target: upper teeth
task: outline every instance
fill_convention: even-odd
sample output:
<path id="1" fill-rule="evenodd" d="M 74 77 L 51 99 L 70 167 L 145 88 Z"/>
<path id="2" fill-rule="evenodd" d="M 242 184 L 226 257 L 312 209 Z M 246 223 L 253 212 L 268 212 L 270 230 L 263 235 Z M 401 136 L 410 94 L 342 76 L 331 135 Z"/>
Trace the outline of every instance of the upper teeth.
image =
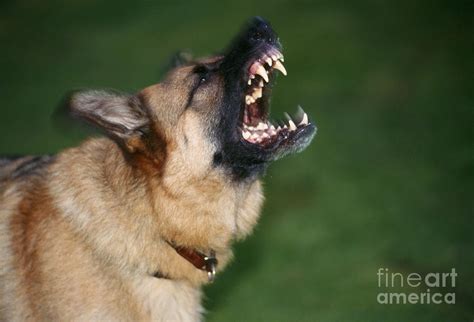
<path id="1" fill-rule="evenodd" d="M 262 65 L 259 64 L 256 68 L 256 69 L 255 73 L 261 76 L 267 83 L 269 82 L 269 78 L 267 73 L 265 69 Z"/>
<path id="2" fill-rule="evenodd" d="M 282 73 L 282 74 L 286 76 L 287 74 L 287 72 L 285 68 L 281 62 L 277 60 L 277 62 L 276 60 L 273 66 L 273 68 L 280 70 Z"/>
<path id="3" fill-rule="evenodd" d="M 273 64 L 273 62 L 272 58 L 268 57 L 267 57 L 265 61 L 266 61 L 267 65 L 268 64 L 271 68 Z"/>
<path id="4" fill-rule="evenodd" d="M 285 68 L 282 63 L 283 61 L 283 55 L 276 49 L 271 49 L 270 52 L 263 56 L 258 60 L 253 63 L 250 67 L 250 71 L 249 76 L 250 80 L 254 79 L 256 74 L 257 75 L 261 76 L 263 80 L 268 83 L 269 79 L 268 73 L 264 66 L 266 64 L 271 68 L 279 70 L 282 74 L 286 76 L 287 72 Z M 248 85 L 250 86 L 252 82 L 249 80 Z"/>

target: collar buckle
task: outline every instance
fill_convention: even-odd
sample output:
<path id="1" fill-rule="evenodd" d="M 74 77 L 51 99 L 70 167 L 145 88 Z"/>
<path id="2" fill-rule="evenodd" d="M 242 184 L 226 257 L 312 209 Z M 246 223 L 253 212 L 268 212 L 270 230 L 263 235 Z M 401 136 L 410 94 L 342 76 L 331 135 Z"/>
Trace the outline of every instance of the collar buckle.
<path id="1" fill-rule="evenodd" d="M 207 272 L 208 280 L 209 282 L 213 282 L 215 280 L 216 270 L 218 264 L 218 260 L 217 260 L 215 251 L 211 249 L 208 256 L 194 249 L 186 248 L 188 247 L 178 246 L 173 243 L 168 242 L 169 245 L 174 248 L 176 252 L 180 255 L 195 267 L 206 272 Z"/>
<path id="2" fill-rule="evenodd" d="M 215 251 L 213 250 L 211 250 L 209 256 L 204 256 L 205 266 L 206 267 L 204 267 L 207 272 L 208 276 L 208 280 L 209 282 L 213 282 L 215 279 L 217 263 L 218 263 L 217 259 L 215 256 Z"/>

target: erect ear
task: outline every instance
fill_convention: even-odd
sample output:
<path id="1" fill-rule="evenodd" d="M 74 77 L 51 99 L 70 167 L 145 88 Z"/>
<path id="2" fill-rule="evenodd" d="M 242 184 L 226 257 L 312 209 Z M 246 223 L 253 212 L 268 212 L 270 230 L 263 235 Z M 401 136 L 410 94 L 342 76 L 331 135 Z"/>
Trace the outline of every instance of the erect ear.
<path id="1" fill-rule="evenodd" d="M 193 62 L 193 55 L 188 51 L 178 51 L 171 55 L 168 61 L 164 64 L 160 70 L 160 76 L 164 76 L 165 75 L 170 71 L 176 68 L 181 67 L 192 64 Z"/>
<path id="2" fill-rule="evenodd" d="M 91 90 L 87 91 L 77 92 L 71 95 L 69 101 L 69 109 L 72 116 L 80 118 L 104 131 L 108 135 L 116 139 L 122 140 L 126 145 L 137 140 L 148 130 L 149 123 L 149 119 L 145 109 L 136 97 L 124 95 L 109 91 L 103 91 Z"/>
<path id="3" fill-rule="evenodd" d="M 167 67 L 168 70 L 173 68 L 180 67 L 191 64 L 193 61 L 193 56 L 191 52 L 189 51 L 178 51 L 171 56 L 170 61 Z"/>

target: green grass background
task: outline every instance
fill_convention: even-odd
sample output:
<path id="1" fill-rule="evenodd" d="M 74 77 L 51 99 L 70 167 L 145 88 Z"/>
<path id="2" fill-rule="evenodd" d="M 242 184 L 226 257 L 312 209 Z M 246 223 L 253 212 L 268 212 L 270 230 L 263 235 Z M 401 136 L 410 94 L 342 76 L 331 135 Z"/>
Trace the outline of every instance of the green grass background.
<path id="1" fill-rule="evenodd" d="M 273 97 L 273 115 L 281 115 L 301 104 L 319 126 L 319 133 L 312 145 L 302 154 L 286 158 L 272 165 L 265 179 L 266 201 L 262 219 L 253 236 L 236 246 L 236 261 L 206 290 L 207 321 L 472 321 L 474 317 L 473 161 L 474 53 L 473 5 L 471 1 L 258 1 L 195 1 L 98 1 L 4 0 L 0 5 L 0 153 L 37 153 L 54 152 L 77 143 L 87 135 L 83 131 L 59 129 L 52 124 L 51 115 L 65 92 L 75 88 L 112 88 L 133 92 L 158 81 L 165 62 L 177 49 L 190 49 L 197 55 L 211 54 L 224 46 L 248 17 L 258 14 L 268 18 L 280 35 L 284 46 L 288 78 L 279 78 Z M 381 267 L 405 274 L 449 271 L 453 266 L 458 272 L 455 305 L 382 305 L 375 302 L 378 291 L 376 271 Z"/>

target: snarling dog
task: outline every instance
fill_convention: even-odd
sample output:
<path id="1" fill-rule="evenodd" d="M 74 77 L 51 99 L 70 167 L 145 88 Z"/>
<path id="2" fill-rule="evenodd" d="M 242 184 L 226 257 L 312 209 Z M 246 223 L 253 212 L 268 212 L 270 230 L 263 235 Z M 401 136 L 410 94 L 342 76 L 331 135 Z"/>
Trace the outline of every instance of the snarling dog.
<path id="1" fill-rule="evenodd" d="M 202 314 L 200 287 L 213 279 L 232 257 L 231 243 L 249 234 L 257 221 L 263 199 L 260 180 L 270 162 L 304 149 L 313 138 L 316 128 L 303 111 L 279 124 L 269 121 L 269 101 L 272 83 L 277 70 L 286 75 L 278 38 L 268 23 L 260 18 L 254 18 L 236 38 L 222 55 L 186 63 L 170 71 L 162 82 L 146 88 L 133 96 L 104 91 L 86 91 L 74 93 L 67 102 L 70 113 L 105 131 L 106 137 L 89 139 L 78 147 L 65 150 L 53 156 L 9 158 L 0 160 L 0 319 L 8 321 L 106 321 L 119 320 L 142 321 L 200 321 Z"/>

